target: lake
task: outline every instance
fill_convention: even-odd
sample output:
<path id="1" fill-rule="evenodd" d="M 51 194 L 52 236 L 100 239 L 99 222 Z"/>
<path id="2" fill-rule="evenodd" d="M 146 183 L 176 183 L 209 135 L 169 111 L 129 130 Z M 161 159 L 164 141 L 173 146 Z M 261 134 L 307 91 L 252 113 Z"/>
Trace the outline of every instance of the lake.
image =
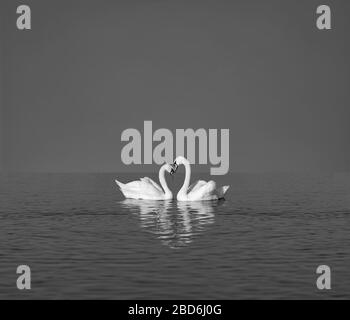
<path id="1" fill-rule="evenodd" d="M 197 175 L 197 178 L 214 179 L 219 185 L 227 184 L 231 185 L 225 201 L 209 201 L 193 202 L 124 200 L 113 179 L 127 182 L 145 175 L 158 181 L 156 174 L 4 174 L 0 176 L 0 299 L 279 299 L 350 298 L 350 174 L 249 174 L 241 173 L 219 176 Z M 23 264 L 30 266 L 32 274 L 32 291 L 19 291 L 16 287 L 16 267 Z M 327 264 L 332 270 L 332 290 L 319 291 L 316 286 L 316 267 Z M 170 189 L 179 190 L 183 175 L 176 175 L 173 181 L 168 178 Z"/>

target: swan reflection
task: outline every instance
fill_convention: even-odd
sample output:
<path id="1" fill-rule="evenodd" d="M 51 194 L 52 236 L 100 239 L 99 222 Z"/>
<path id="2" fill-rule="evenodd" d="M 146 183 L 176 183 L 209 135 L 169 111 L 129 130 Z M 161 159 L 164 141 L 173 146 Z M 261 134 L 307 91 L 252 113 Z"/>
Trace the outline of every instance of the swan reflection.
<path id="1" fill-rule="evenodd" d="M 208 226 L 214 223 L 215 219 L 215 210 L 223 201 L 207 201 L 185 202 L 161 201 L 150 201 L 130 199 L 126 199 L 121 204 L 132 213 L 139 216 L 141 227 L 147 231 L 155 235 L 163 244 L 175 249 L 184 247 L 191 243 L 196 235 L 206 230 Z"/>

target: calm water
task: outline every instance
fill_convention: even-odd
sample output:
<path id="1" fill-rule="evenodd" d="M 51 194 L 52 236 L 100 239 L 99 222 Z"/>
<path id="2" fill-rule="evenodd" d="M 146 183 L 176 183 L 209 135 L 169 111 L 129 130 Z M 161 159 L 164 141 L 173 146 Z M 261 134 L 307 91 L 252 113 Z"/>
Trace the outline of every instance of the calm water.
<path id="1" fill-rule="evenodd" d="M 114 177 L 127 181 L 137 177 L 133 175 L 107 174 L 22 174 L 0 176 L 0 298 L 15 298 L 74 299 L 78 298 L 137 299 L 208 299 L 331 298 L 350 298 L 350 175 L 297 175 L 275 174 L 267 175 L 239 174 L 215 178 L 219 183 L 232 185 L 226 201 L 187 203 L 156 201 L 125 201 L 114 185 Z M 32 291 L 21 292 L 16 289 L 16 267 L 21 264 L 30 265 L 32 272 Z M 328 264 L 332 270 L 332 290 L 327 292 L 317 290 L 315 285 L 317 265 Z M 178 189 L 183 177 L 180 175 L 168 183 L 172 189 Z"/>

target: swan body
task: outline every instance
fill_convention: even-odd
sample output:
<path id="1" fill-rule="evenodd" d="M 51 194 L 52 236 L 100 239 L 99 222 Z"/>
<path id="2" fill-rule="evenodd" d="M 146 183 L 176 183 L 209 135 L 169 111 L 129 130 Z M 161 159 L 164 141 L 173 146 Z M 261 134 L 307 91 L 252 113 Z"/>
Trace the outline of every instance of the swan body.
<path id="1" fill-rule="evenodd" d="M 173 195 L 171 191 L 168 187 L 164 175 L 166 171 L 170 173 L 174 169 L 169 164 L 165 164 L 160 168 L 159 175 L 159 179 L 161 187 L 154 181 L 150 178 L 146 177 L 142 178 L 139 180 L 133 181 L 125 184 L 115 180 L 120 190 L 126 198 L 134 199 L 153 200 L 168 200 L 173 198 Z"/>
<path id="2" fill-rule="evenodd" d="M 184 164 L 186 171 L 184 184 L 177 194 L 177 201 L 191 201 L 210 200 L 214 200 L 223 199 L 225 194 L 229 188 L 229 186 L 216 187 L 216 182 L 212 180 L 208 182 L 202 180 L 198 180 L 190 186 L 189 186 L 191 175 L 191 170 L 189 161 L 185 157 L 180 156 L 175 159 L 173 166 L 177 167 L 179 165 Z"/>

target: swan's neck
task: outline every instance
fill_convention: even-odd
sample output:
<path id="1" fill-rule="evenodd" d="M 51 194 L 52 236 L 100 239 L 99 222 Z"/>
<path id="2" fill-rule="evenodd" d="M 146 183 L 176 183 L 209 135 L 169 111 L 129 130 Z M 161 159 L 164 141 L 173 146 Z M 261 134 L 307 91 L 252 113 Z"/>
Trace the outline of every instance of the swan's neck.
<path id="1" fill-rule="evenodd" d="M 172 197 L 172 193 L 170 189 L 168 188 L 167 183 L 165 179 L 165 169 L 166 165 L 162 166 L 159 172 L 159 181 L 164 191 L 166 197 Z"/>
<path id="2" fill-rule="evenodd" d="M 185 167 L 186 172 L 185 175 L 185 180 L 183 185 L 178 194 L 183 195 L 187 195 L 187 191 L 190 183 L 191 174 L 191 170 L 189 161 L 185 160 L 184 159 L 183 164 Z"/>

